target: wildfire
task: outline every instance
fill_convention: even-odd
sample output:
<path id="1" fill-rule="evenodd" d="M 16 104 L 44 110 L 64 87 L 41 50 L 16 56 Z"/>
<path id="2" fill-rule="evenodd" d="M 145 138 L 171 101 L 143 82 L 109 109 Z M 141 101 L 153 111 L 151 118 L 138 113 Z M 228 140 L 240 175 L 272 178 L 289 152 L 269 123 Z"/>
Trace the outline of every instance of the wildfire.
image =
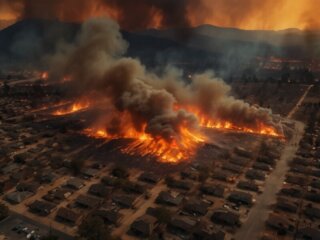
<path id="1" fill-rule="evenodd" d="M 193 107 L 185 107 L 189 110 L 188 111 L 193 113 L 197 118 L 199 122 L 199 125 L 204 128 L 210 128 L 223 130 L 227 130 L 246 133 L 261 135 L 272 136 L 270 137 L 284 138 L 283 134 L 279 133 L 273 126 L 269 126 L 263 123 L 257 123 L 258 127 L 253 128 L 253 127 L 244 126 L 240 126 L 230 121 L 226 121 L 216 120 L 206 116 L 205 114 L 199 113 L 201 112 L 197 109 Z M 176 104 L 175 109 L 177 109 L 182 108 Z"/>
<path id="2" fill-rule="evenodd" d="M 76 102 L 72 104 L 67 107 L 64 107 L 53 112 L 52 115 L 59 116 L 71 114 L 79 111 L 84 110 L 90 107 L 90 102 L 87 100 L 81 100 L 83 101 Z"/>
<path id="3" fill-rule="evenodd" d="M 201 126 L 206 128 L 223 129 L 235 131 L 240 132 L 255 134 L 261 135 L 265 135 L 269 136 L 282 138 L 284 136 L 283 135 L 278 133 L 274 128 L 270 126 L 266 126 L 265 124 L 261 123 L 260 123 L 258 128 L 256 129 L 245 127 L 236 126 L 236 125 L 230 122 L 226 121 L 225 122 L 209 120 L 203 118 L 202 120 L 201 118 L 200 124 Z"/>
<path id="4" fill-rule="evenodd" d="M 44 72 L 42 73 L 41 74 L 41 79 L 46 80 L 49 78 L 49 73 L 48 72 Z"/>
<path id="5" fill-rule="evenodd" d="M 129 113 L 121 113 L 120 117 L 121 123 L 117 125 L 118 127 L 116 131 L 113 129 L 108 130 L 108 127 L 96 127 L 85 129 L 83 133 L 90 137 L 108 139 L 132 139 L 133 141 L 121 149 L 123 153 L 131 155 L 137 155 L 145 157 L 152 156 L 157 158 L 161 162 L 174 163 L 178 163 L 184 160 L 190 159 L 196 153 L 198 146 L 206 141 L 206 137 L 199 131 L 188 128 L 188 126 L 180 126 L 178 133 L 178 136 L 174 136 L 168 140 L 161 137 L 155 137 L 147 133 L 146 128 L 146 124 L 144 124 L 142 128 L 138 130 L 134 125 Z M 206 118 L 203 115 L 194 113 L 198 118 L 200 128 L 210 128 L 234 131 L 246 133 L 263 135 L 281 138 L 283 137 L 274 127 L 265 125 L 266 124 L 261 123 L 258 128 L 242 127 L 228 121 L 217 121 L 212 119 Z M 108 122 L 105 126 L 109 126 Z"/>
<path id="6" fill-rule="evenodd" d="M 156 157 L 160 162 L 175 163 L 181 162 L 182 160 L 186 160 L 195 155 L 197 149 L 199 144 L 205 142 L 206 138 L 203 134 L 197 131 L 187 128 L 189 127 L 181 126 L 179 130 L 179 136 L 173 136 L 170 140 L 159 137 L 154 137 L 146 132 L 146 123 L 141 130 L 137 130 L 129 119 L 128 115 L 124 113 L 122 117 L 127 120 L 125 124 L 122 125 L 122 129 L 120 133 L 113 134 L 105 128 L 89 128 L 84 131 L 85 134 L 91 137 L 109 139 L 130 139 L 134 140 L 125 147 L 120 150 L 124 153 L 131 155 L 137 155 L 145 157 L 151 156 L 152 157 Z"/>

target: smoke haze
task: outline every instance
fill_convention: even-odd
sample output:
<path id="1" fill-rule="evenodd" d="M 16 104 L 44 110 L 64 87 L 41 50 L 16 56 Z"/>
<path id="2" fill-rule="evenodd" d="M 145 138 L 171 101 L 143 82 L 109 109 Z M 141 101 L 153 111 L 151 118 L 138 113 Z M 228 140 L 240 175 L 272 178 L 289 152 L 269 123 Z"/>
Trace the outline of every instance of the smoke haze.
<path id="1" fill-rule="evenodd" d="M 118 24 L 111 20 L 101 19 L 91 19 L 85 22 L 75 44 L 71 45 L 65 44 L 60 46 L 59 51 L 50 59 L 52 68 L 50 75 L 61 79 L 65 76 L 70 76 L 83 94 L 93 91 L 108 99 L 116 114 L 112 114 L 112 120 L 113 124 L 112 131 L 120 131 L 121 113 L 125 112 L 129 116 L 133 126 L 139 131 L 145 127 L 146 132 L 156 138 L 160 137 L 169 140 L 180 137 L 181 125 L 196 130 L 199 126 L 199 120 L 191 109 L 195 109 L 207 117 L 219 120 L 232 122 L 236 121 L 237 126 L 249 126 L 257 130 L 261 124 L 273 125 L 271 112 L 266 109 L 251 106 L 243 101 L 234 99 L 230 94 L 230 87 L 220 79 L 216 78 L 212 72 L 207 72 L 193 76 L 191 83 L 187 84 L 183 81 L 182 72 L 169 66 L 162 78 L 146 70 L 139 60 L 131 58 L 123 57 L 129 45 L 122 38 Z"/>
<path id="2" fill-rule="evenodd" d="M 199 25 L 206 23 L 226 27 L 234 27 L 248 29 L 269 29 L 276 30 L 288 28 L 313 29 L 319 29 L 320 25 L 320 21 L 318 17 L 318 0 L 264 0 L 262 1 L 252 0 L 148 0 L 79 0 L 0 0 L 0 19 L 4 20 L 9 19 L 41 18 L 50 19 L 57 19 L 65 21 L 81 22 L 91 17 L 98 16 L 108 16 L 118 21 L 122 28 L 129 30 L 143 29 L 153 27 L 183 27 Z"/>

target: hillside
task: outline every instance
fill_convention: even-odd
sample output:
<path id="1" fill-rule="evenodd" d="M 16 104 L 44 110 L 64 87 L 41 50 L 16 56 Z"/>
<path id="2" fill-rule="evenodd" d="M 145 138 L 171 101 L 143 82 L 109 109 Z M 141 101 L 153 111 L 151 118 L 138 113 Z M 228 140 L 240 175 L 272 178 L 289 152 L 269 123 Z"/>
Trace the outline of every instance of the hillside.
<path id="1" fill-rule="evenodd" d="M 304 59 L 313 57 L 320 52 L 314 51 L 310 51 L 310 49 L 317 49 L 320 42 L 320 36 L 319 32 L 304 32 L 296 29 L 292 29 L 281 31 L 249 31 L 230 28 L 222 28 L 209 25 L 203 25 L 195 28 L 158 30 L 153 29 L 137 32 L 127 32 L 123 31 L 123 36 L 129 43 L 128 56 L 140 58 L 143 63 L 149 67 L 156 67 L 171 64 L 193 71 L 208 69 L 213 69 L 217 70 L 224 69 L 235 71 L 235 69 L 242 68 L 258 56 L 261 57 L 268 57 L 272 56 L 299 59 Z M 43 65 L 45 57 L 53 53 L 58 45 L 63 42 L 73 42 L 80 28 L 80 24 L 43 20 L 24 20 L 0 31 L 0 65 Z"/>

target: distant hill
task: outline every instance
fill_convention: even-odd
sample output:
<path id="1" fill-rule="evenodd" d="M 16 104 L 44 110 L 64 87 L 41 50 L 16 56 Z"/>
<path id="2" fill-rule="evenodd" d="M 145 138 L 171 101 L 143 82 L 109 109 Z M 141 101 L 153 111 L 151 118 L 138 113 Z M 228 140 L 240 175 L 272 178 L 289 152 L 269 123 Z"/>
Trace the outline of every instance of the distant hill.
<path id="1" fill-rule="evenodd" d="M 309 56 L 316 53 L 318 58 L 320 56 L 320 52 L 313 52 L 320 49 L 320 31 L 302 31 L 298 29 L 290 29 L 278 31 L 262 30 L 243 30 L 232 28 L 223 28 L 210 25 L 202 25 L 192 29 L 172 30 L 174 29 L 160 30 L 152 29 L 140 32 L 140 34 L 167 39 L 177 39 L 175 35 L 177 31 L 192 31 L 191 38 L 185 43 L 189 46 L 196 46 L 202 49 L 218 53 L 222 53 L 224 55 L 229 55 L 235 52 L 246 54 L 252 54 L 260 56 L 275 56 L 280 57 L 302 59 L 315 56 Z"/>
<path id="2" fill-rule="evenodd" d="M 300 59 L 309 58 L 318 53 L 320 38 L 320 32 L 306 32 L 295 29 L 291 29 L 280 31 L 249 31 L 230 28 L 224 28 L 206 25 L 193 28 L 159 30 L 153 29 L 137 32 L 122 32 L 125 39 L 129 42 L 130 46 L 127 55 L 132 57 L 136 57 L 149 67 L 154 67 L 163 66 L 169 63 L 193 71 L 208 69 L 228 69 L 233 71 L 258 56 L 263 57 L 273 56 Z M 74 41 L 76 36 L 80 29 L 80 24 L 70 23 L 48 20 L 25 20 L 16 23 L 0 31 L 0 64 L 13 65 L 22 64 L 26 65 L 43 64 L 43 57 L 54 52 L 58 43 L 62 41 L 70 42 Z"/>
<path id="3" fill-rule="evenodd" d="M 1 30 L 11 25 L 16 21 L 14 20 L 0 20 L 0 30 Z"/>
<path id="4" fill-rule="evenodd" d="M 57 21 L 39 20 L 25 20 L 16 23 L 0 32 L 0 63 L 12 65 L 20 63 L 25 64 L 33 63 L 40 64 L 44 56 L 53 53 L 58 43 L 62 41 L 69 42 L 74 41 L 76 36 L 80 29 L 80 24 L 70 23 L 65 23 Z M 210 59 L 214 56 L 201 49 L 187 46 L 184 44 L 173 40 L 122 31 L 123 36 L 129 43 L 128 56 L 140 58 L 147 66 L 155 67 L 160 64 L 173 63 L 184 61 L 192 56 L 195 58 L 206 58 Z"/>

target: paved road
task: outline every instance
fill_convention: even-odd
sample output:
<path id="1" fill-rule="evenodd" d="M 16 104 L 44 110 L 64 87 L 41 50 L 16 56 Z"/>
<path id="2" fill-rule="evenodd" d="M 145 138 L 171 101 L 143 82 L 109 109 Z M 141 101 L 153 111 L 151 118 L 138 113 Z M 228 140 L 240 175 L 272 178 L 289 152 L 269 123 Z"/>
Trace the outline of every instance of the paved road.
<path id="1" fill-rule="evenodd" d="M 296 132 L 292 138 L 287 144 L 283 151 L 281 157 L 276 166 L 276 167 L 266 180 L 264 192 L 256 198 L 256 203 L 251 210 L 246 221 L 239 230 L 235 236 L 235 240 L 252 240 L 259 239 L 264 230 L 265 226 L 265 222 L 270 212 L 270 205 L 276 203 L 276 196 L 277 192 L 281 189 L 284 178 L 286 173 L 289 169 L 288 163 L 294 156 L 297 150 L 298 146 L 297 146 L 303 134 L 304 130 L 304 124 L 296 121 L 295 126 L 295 130 Z"/>
<path id="2" fill-rule="evenodd" d="M 293 114 L 294 115 L 301 105 L 309 92 L 314 85 L 309 85 L 308 87 L 297 103 L 287 116 L 287 118 L 292 118 Z"/>

